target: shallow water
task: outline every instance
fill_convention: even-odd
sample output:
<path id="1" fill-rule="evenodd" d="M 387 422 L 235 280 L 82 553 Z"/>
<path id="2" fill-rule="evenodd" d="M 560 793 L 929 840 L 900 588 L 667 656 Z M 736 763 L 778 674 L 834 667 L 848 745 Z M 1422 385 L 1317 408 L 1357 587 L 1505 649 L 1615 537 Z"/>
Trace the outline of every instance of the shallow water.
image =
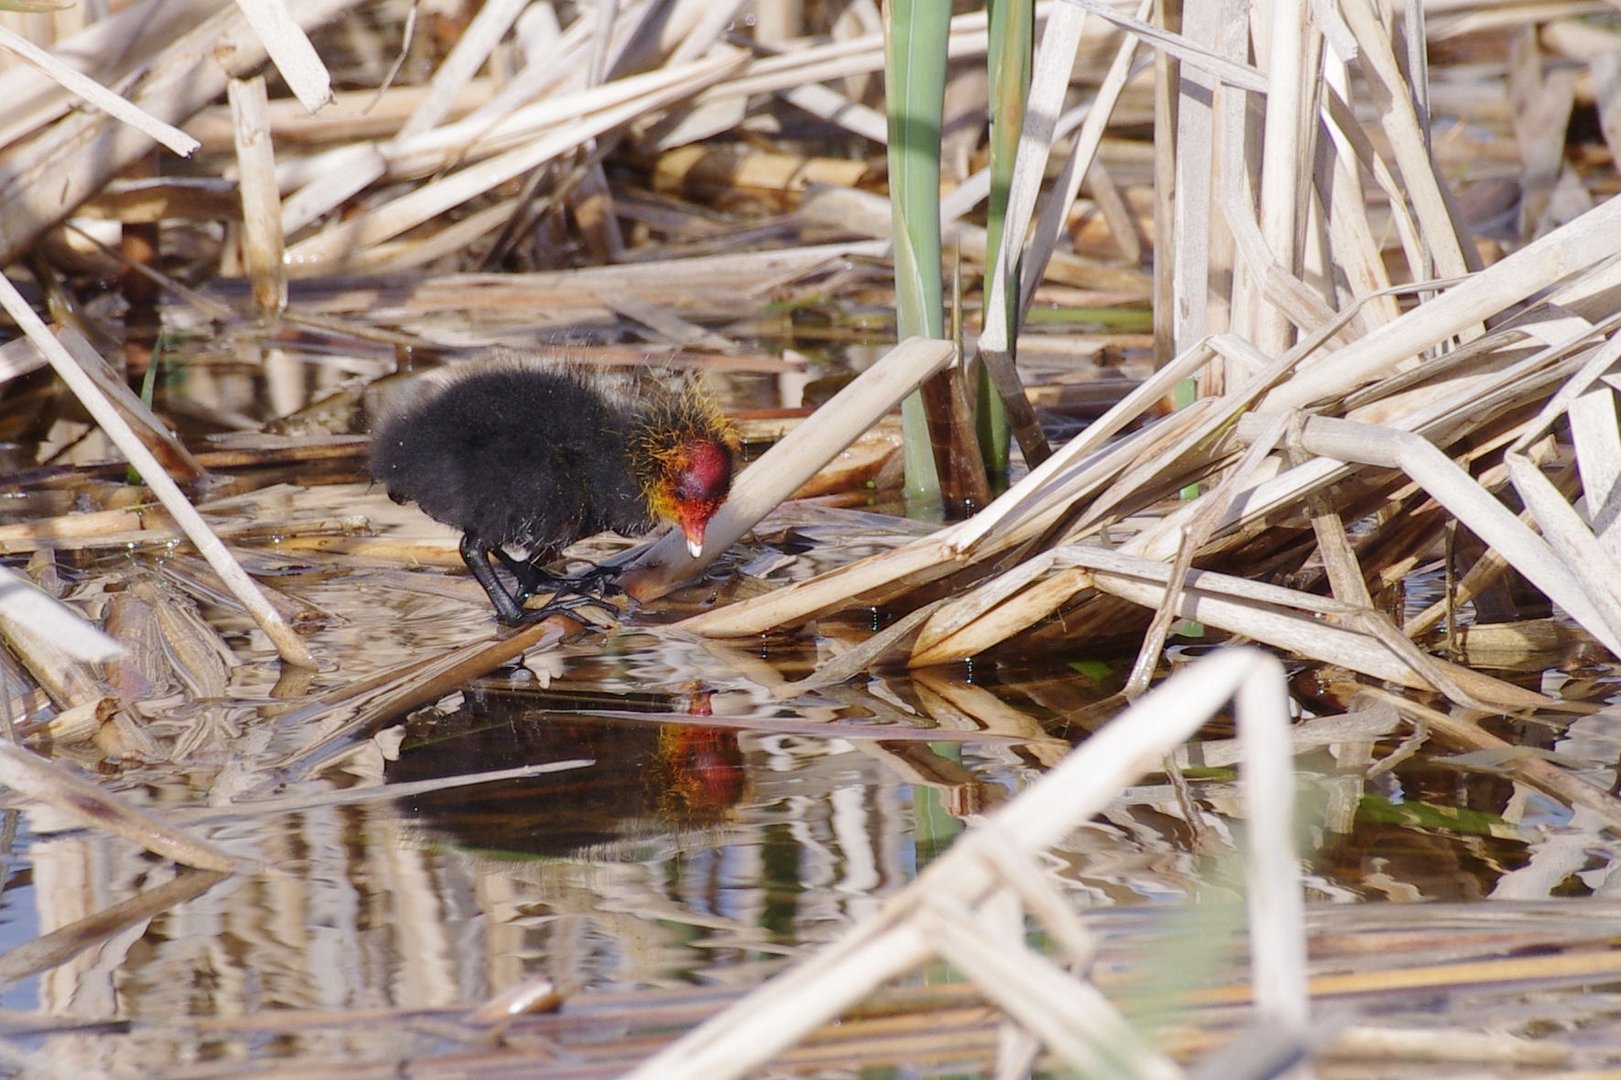
<path id="1" fill-rule="evenodd" d="M 478 1000 L 525 977 L 546 974 L 569 992 L 753 979 L 805 946 L 830 940 L 906 883 L 955 832 L 1037 776 L 1051 746 L 933 742 L 871 737 L 877 723 L 962 728 L 966 711 L 939 706 L 941 690 L 983 694 L 1040 730 L 1065 731 L 1065 712 L 1101 695 L 1097 687 L 1027 668 L 1006 684 L 932 675 L 932 688 L 895 674 L 851 693 L 780 700 L 738 668 L 736 655 L 648 632 L 578 640 L 539 668 L 500 671 L 414 714 L 348 760 L 272 790 L 230 785 L 307 737 L 252 709 L 226 710 L 246 736 L 189 764 L 125 768 L 108 784 L 261 865 L 8 984 L 5 1005 L 83 1019 L 167 1019 L 279 1008 L 423 1007 Z M 1366 747 L 1318 749 L 1299 758 L 1313 842 L 1311 899 L 1408 901 L 1615 894 L 1618 847 L 1590 821 L 1504 778 L 1463 770 L 1428 752 L 1371 781 L 1363 777 Z M 1151 778 L 1051 853 L 1050 873 L 1087 908 L 1216 898 L 1236 892 L 1230 864 L 1191 843 L 1173 792 Z M 175 871 L 120 840 L 67 828 L 49 812 L 28 810 L 14 839 L 0 926 L 13 948 L 174 879 Z M 379 603 L 349 610 L 341 626 L 314 635 L 318 655 L 337 655 L 338 642 L 367 642 L 374 658 L 489 629 L 475 604 L 457 621 L 435 608 L 417 620 Z M 1587 778 L 1608 788 L 1621 747 L 1621 718 L 1603 713 L 1528 726 L 1521 739 L 1584 764 Z M 348 804 L 269 812 L 253 810 L 254 799 L 316 798 L 545 763 L 569 763 L 568 771 Z M 1234 785 L 1222 771 L 1193 785 L 1208 829 L 1231 830 Z M 814 641 L 757 659 L 803 668 L 815 654 Z"/>
<path id="2" fill-rule="evenodd" d="M 323 669 L 290 685 L 257 632 L 223 607 L 201 609 L 239 657 L 218 697 L 180 695 L 148 715 L 152 731 L 187 743 L 180 760 L 143 763 L 59 748 L 102 772 L 104 784 L 256 864 L 223 881 L 180 872 L 119 839 L 77 828 L 49 810 L 5 811 L 7 872 L 0 900 L 0 1005 L 60 1020 L 139 1023 L 134 1037 L 110 1041 L 97 1031 L 30 1036 L 26 1044 L 91 1074 L 146 1075 L 175 1063 L 388 1056 L 398 1035 L 388 1023 L 273 1037 L 214 1031 L 189 1021 L 286 1010 L 420 1009 L 478 1002 L 533 976 L 550 977 L 565 994 L 684 985 L 748 985 L 875 911 L 970 824 L 1023 788 L 1119 707 L 1093 708 L 1120 684 L 1127 658 L 1072 654 L 912 674 L 892 670 L 813 694 L 782 691 L 865 633 L 857 618 L 823 624 L 820 637 L 729 643 L 691 641 L 659 625 L 742 585 L 746 568 L 770 569 L 772 584 L 866 553 L 913 527 L 830 512 L 801 525 L 787 546 L 747 542 L 701 585 L 653 606 L 615 634 L 591 634 L 491 674 L 340 744 L 341 753 L 291 769 L 277 767 L 311 741 L 324 719 L 289 722 L 288 706 L 492 634 L 488 604 L 463 574 L 270 539 L 251 545 L 257 571 L 324 616 L 308 640 Z M 1500 762 L 1458 759 L 1431 741 L 1388 772 L 1368 773 L 1413 733 L 1403 728 L 1306 750 L 1298 758 L 1313 903 L 1616 896 L 1620 846 L 1597 821 L 1507 777 Z M 1218 763 L 1189 774 L 1200 820 L 1194 829 L 1164 777 L 1150 776 L 1047 855 L 1047 875 L 1083 908 L 1099 912 L 1231 899 L 1241 892 L 1232 839 L 1242 829 L 1232 767 Z M 1548 714 L 1493 729 L 1613 790 L 1621 743 L 1615 669 L 1569 663 L 1526 678 L 1598 707 L 1591 715 Z M 450 534 L 339 470 L 303 494 L 303 509 L 362 516 L 379 532 L 455 562 Z M 81 558 L 82 586 L 169 575 L 163 556 L 149 551 Z M 1296 706 L 1303 717 L 1343 711 L 1328 675 L 1296 669 Z M 454 779 L 542 765 L 558 770 L 457 787 Z M 269 408 L 263 383 L 248 381 L 242 412 Z M 1211 762 L 1230 734 L 1218 722 L 1204 733 Z M 1416 609 L 1434 579 L 1414 581 L 1407 604 Z M 330 391 L 337 384 L 308 378 L 304 390 Z M 42 512 L 19 501 L 17 518 Z"/>

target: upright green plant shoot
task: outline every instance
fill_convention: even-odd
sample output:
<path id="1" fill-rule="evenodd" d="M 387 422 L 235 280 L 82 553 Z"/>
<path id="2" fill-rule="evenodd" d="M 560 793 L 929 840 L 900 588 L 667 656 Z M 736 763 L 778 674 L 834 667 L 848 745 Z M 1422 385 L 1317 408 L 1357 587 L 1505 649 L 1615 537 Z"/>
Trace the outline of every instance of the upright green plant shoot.
<path id="1" fill-rule="evenodd" d="M 991 185 L 987 209 L 987 265 L 983 293 L 988 300 L 995 274 L 1004 274 L 1009 278 L 1004 297 L 1010 357 L 1016 360 L 1020 267 L 1016 259 L 1006 268 L 997 262 L 1004 227 L 1009 191 L 1030 87 L 1033 46 L 1033 0 L 989 0 L 989 46 L 987 58 L 990 99 L 989 145 Z M 1005 407 L 984 366 L 979 367 L 977 426 L 978 440 L 993 486 L 1005 479 L 1009 464 L 1010 433 Z"/>
<path id="2" fill-rule="evenodd" d="M 913 336 L 944 338 L 940 213 L 940 146 L 951 5 L 940 0 L 892 0 L 887 7 L 885 86 L 888 117 L 888 163 L 893 223 L 897 332 L 901 339 Z M 902 406 L 906 497 L 911 504 L 936 505 L 940 500 L 940 487 L 921 395 L 914 391 Z"/>

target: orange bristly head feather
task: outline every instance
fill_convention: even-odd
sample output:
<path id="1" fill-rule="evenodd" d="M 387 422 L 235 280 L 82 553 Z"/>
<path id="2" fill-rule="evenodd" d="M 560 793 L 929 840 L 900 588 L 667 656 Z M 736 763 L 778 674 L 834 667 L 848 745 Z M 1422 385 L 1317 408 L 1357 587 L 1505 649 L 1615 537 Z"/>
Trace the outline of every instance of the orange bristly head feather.
<path id="1" fill-rule="evenodd" d="M 701 555 L 707 524 L 729 495 L 735 453 L 740 449 L 740 439 L 735 428 L 693 382 L 677 397 L 652 407 L 639 429 L 633 458 L 642 477 L 647 508 L 655 518 L 674 521 L 684 532 L 689 551 L 695 558 Z"/>

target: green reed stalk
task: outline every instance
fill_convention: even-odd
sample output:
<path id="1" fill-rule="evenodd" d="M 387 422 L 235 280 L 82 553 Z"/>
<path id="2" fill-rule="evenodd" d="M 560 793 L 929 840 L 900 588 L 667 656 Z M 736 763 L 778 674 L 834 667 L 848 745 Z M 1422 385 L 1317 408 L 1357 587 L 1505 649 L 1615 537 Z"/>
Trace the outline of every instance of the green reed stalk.
<path id="1" fill-rule="evenodd" d="M 1033 0 L 989 0 L 989 46 L 987 57 L 990 99 L 989 141 L 991 186 L 987 209 L 987 263 L 983 294 L 988 300 L 994 275 L 1003 274 L 1009 279 L 1004 295 L 1009 354 L 1015 361 L 1019 303 L 1019 261 L 1005 267 L 997 264 L 1012 174 L 1030 87 L 1033 44 Z M 1005 407 L 984 366 L 980 366 L 978 384 L 977 437 L 993 487 L 1005 481 L 1010 459 L 1010 432 Z"/>
<path id="2" fill-rule="evenodd" d="M 892 0 L 887 6 L 885 73 L 889 144 L 888 149 L 889 179 L 893 220 L 897 332 L 901 340 L 911 336 L 944 337 L 940 215 L 940 146 L 951 5 L 935 0 Z M 906 494 L 909 502 L 933 505 L 940 501 L 940 483 L 932 451 L 921 393 L 912 393 L 902 405 Z"/>

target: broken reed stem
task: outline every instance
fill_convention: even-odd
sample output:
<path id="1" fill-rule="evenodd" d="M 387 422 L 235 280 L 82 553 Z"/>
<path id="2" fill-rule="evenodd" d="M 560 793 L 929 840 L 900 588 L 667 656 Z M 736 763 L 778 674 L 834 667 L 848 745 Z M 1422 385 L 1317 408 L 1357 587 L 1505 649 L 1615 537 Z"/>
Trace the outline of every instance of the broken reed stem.
<path id="1" fill-rule="evenodd" d="M 739 476 L 728 499 L 708 525 L 703 556 L 692 559 L 678 530 L 667 533 L 644 548 L 618 582 L 630 596 L 643 601 L 665 594 L 725 550 L 838 455 L 914 389 L 954 360 L 955 346 L 950 342 L 912 337 L 902 342 L 818 409 L 812 420 L 802 423 Z"/>
<path id="2" fill-rule="evenodd" d="M 293 19 L 287 0 L 237 0 L 236 4 L 252 27 L 254 35 L 263 46 L 271 62 L 308 113 L 317 113 L 331 98 L 331 78 L 323 62 L 301 26 Z"/>
<path id="3" fill-rule="evenodd" d="M 119 120 L 136 128 L 179 155 L 189 157 L 201 146 L 198 140 L 141 109 L 122 96 L 106 88 L 7 27 L 0 25 L 0 48 L 43 73 L 73 94 Z"/>
<path id="4" fill-rule="evenodd" d="M 1470 326 L 1501 314 L 1506 308 L 1621 250 L 1621 199 L 1612 199 L 1417 307 L 1391 323 L 1301 369 L 1292 379 L 1272 390 L 1259 406 L 1263 412 L 1300 407 L 1341 395 Z"/>
<path id="5" fill-rule="evenodd" d="M 264 77 L 257 76 L 249 80 L 231 80 L 227 91 L 232 114 L 243 215 L 243 256 L 256 304 L 263 315 L 277 315 L 286 308 L 288 295 L 280 198 L 276 175 L 273 144 L 269 132 L 268 104 Z"/>

